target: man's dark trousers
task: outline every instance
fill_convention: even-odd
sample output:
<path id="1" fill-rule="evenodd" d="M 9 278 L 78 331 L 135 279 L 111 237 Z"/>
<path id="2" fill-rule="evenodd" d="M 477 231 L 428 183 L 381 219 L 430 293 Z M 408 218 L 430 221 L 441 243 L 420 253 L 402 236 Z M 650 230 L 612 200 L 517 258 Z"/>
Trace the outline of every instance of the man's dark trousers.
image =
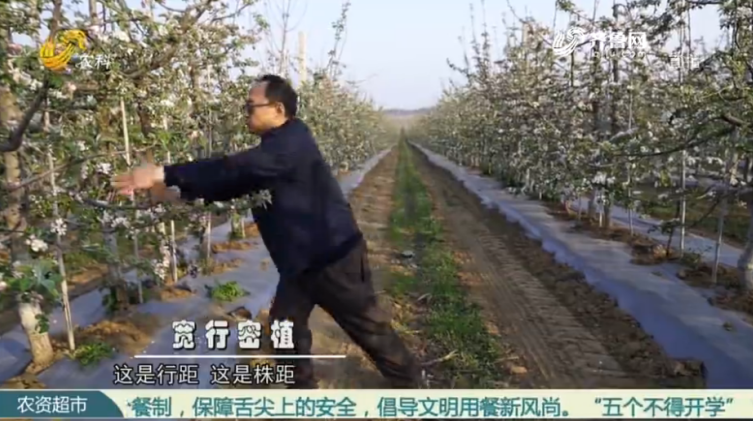
<path id="1" fill-rule="evenodd" d="M 414 358 L 392 328 L 389 315 L 379 307 L 371 277 L 366 244 L 362 238 L 349 252 L 346 256 L 316 271 L 309 271 L 294 279 L 280 279 L 270 313 L 270 320 L 293 320 L 293 339 L 296 349 L 287 352 L 303 355 L 311 355 L 312 335 L 308 325 L 309 316 L 317 304 L 327 311 L 352 340 L 366 352 L 384 377 L 391 381 L 393 388 L 415 388 L 419 386 L 420 373 Z M 295 366 L 295 388 L 316 388 L 312 359 L 286 360 L 280 359 L 277 364 L 287 364 Z M 277 353 L 286 353 L 279 349 Z"/>

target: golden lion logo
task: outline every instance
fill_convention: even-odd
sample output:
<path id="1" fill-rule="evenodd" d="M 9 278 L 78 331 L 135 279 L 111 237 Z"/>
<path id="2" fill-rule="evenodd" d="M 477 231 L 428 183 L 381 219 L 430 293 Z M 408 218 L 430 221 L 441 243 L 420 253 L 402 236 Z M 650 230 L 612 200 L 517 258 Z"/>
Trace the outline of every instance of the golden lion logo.
<path id="1" fill-rule="evenodd" d="M 86 51 L 86 40 L 87 36 L 85 32 L 81 30 L 73 29 L 75 30 L 64 30 L 60 32 L 55 36 L 50 36 L 43 44 L 39 52 L 39 56 L 42 63 L 45 67 L 53 71 L 58 72 L 64 71 L 72 57 L 77 52 L 82 52 Z M 58 47 L 63 47 L 62 51 L 58 53 Z"/>

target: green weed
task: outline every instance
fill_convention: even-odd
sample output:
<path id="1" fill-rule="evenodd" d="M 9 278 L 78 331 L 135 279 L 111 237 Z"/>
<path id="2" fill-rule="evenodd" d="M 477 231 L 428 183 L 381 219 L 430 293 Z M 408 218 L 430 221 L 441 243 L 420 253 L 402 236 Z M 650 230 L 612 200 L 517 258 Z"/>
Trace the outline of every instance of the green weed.
<path id="1" fill-rule="evenodd" d="M 427 341 L 445 353 L 456 352 L 456 357 L 445 362 L 444 366 L 458 377 L 465 377 L 469 386 L 482 388 L 492 386 L 498 369 L 495 364 L 502 354 L 497 344 L 486 328 L 479 308 L 470 302 L 458 278 L 458 267 L 451 251 L 443 240 L 443 229 L 440 222 L 433 217 L 431 199 L 412 162 L 410 149 L 404 143 L 401 147 L 396 186 L 394 195 L 395 205 L 390 220 L 389 233 L 395 244 L 402 247 L 412 245 L 416 250 L 416 257 L 419 269 L 415 274 L 393 273 L 387 292 L 397 300 L 408 300 L 410 294 L 427 294 L 432 298 L 428 313 L 422 321 L 426 329 Z"/>
<path id="2" fill-rule="evenodd" d="M 205 286 L 208 295 L 213 301 L 227 302 L 231 302 L 248 294 L 236 281 L 232 281 L 224 283 L 220 283 L 219 281 L 215 281 L 215 287 Z"/>
<path id="3" fill-rule="evenodd" d="M 78 347 L 74 353 L 74 359 L 78 361 L 81 366 L 85 367 L 97 364 L 104 359 L 112 358 L 114 354 L 114 349 L 106 343 L 102 342 L 95 342 L 88 344 L 84 344 Z"/>

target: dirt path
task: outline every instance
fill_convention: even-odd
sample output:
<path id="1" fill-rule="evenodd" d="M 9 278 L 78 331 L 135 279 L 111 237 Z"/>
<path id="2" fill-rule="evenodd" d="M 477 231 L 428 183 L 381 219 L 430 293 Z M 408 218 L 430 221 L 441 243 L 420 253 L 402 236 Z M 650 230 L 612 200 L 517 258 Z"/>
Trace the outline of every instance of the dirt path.
<path id="1" fill-rule="evenodd" d="M 368 243 L 370 264 L 372 268 L 374 285 L 377 291 L 381 290 L 387 275 L 386 266 L 389 262 L 391 252 L 387 244 L 385 237 L 393 201 L 392 197 L 397 163 L 397 152 L 392 152 L 370 171 L 362 183 L 353 193 L 350 199 L 355 215 Z M 348 359 L 315 360 L 315 372 L 320 381 L 320 388 L 352 388 L 357 389 L 386 387 L 381 376 L 359 347 L 354 344 L 331 317 L 320 308 L 316 307 L 310 319 L 310 326 L 313 336 L 313 354 L 346 354 Z M 389 302 L 382 303 L 385 309 L 389 309 Z"/>
<path id="2" fill-rule="evenodd" d="M 455 249 L 461 262 L 461 278 L 472 300 L 482 307 L 484 316 L 505 342 L 512 344 L 523 358 L 530 377 L 528 387 L 566 388 L 698 387 L 702 385 L 700 366 L 690 362 L 681 363 L 668 358 L 650 336 L 644 333 L 632 318 L 619 310 L 610 298 L 593 290 L 579 273 L 559 264 L 534 241 L 528 238 L 519 226 L 508 222 L 498 212 L 488 210 L 449 173 L 433 165 L 416 149 L 411 154 L 434 202 L 435 212 L 449 235 L 448 240 Z"/>

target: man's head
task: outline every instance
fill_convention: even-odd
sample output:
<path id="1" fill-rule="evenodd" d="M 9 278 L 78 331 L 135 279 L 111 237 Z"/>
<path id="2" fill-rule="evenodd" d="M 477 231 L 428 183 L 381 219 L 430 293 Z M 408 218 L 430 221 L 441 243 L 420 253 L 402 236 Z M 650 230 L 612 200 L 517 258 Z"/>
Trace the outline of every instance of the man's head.
<path id="1" fill-rule="evenodd" d="M 266 75 L 258 79 L 250 91 L 246 102 L 247 126 L 252 133 L 260 134 L 284 124 L 287 120 L 296 116 L 298 105 L 297 94 L 289 82 L 277 75 Z"/>

